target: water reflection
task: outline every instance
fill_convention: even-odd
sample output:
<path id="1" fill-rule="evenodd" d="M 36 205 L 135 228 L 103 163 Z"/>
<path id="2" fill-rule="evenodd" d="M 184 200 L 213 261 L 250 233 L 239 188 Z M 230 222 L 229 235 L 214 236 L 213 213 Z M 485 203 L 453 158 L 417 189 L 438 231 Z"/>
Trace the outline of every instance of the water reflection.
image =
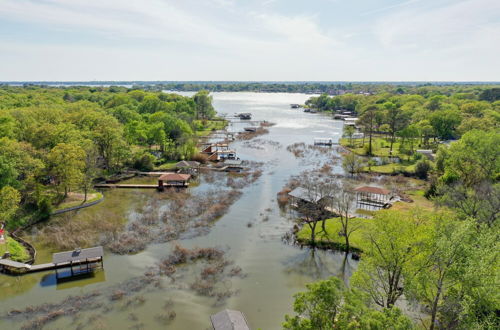
<path id="1" fill-rule="evenodd" d="M 58 270 L 58 275 L 54 272 L 49 273 L 43 276 L 39 284 L 42 287 L 46 287 L 55 286 L 57 290 L 63 290 L 75 288 L 82 287 L 106 281 L 105 272 L 103 271 L 98 271 L 80 274 L 72 276 L 69 269 L 64 269 L 62 270 Z"/>

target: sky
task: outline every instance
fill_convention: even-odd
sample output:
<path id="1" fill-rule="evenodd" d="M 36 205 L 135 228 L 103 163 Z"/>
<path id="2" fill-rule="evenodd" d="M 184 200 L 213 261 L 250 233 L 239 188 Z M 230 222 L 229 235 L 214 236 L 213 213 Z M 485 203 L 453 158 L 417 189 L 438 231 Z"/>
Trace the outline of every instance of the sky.
<path id="1" fill-rule="evenodd" d="M 495 0 L 213 0 L 0 0 L 0 81 L 182 80 L 229 81 L 500 81 L 500 1 Z"/>

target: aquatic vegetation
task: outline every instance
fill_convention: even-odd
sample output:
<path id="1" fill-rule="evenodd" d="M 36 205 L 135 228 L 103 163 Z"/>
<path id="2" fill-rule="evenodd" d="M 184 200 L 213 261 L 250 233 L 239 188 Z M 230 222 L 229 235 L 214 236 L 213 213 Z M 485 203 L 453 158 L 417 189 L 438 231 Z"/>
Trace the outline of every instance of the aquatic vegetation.
<path id="1" fill-rule="evenodd" d="M 179 273 L 175 278 L 173 275 L 179 272 L 185 272 L 192 271 L 192 268 L 186 268 L 186 266 L 201 266 L 199 273 L 191 284 L 189 284 L 189 288 L 200 295 L 215 298 L 215 304 L 218 305 L 237 292 L 230 289 L 231 284 L 227 282 L 232 277 L 244 277 L 241 267 L 235 266 L 228 268 L 234 263 L 225 258 L 225 251 L 220 248 L 195 248 L 191 249 L 185 248 L 179 245 L 176 245 L 170 255 L 162 259 L 158 264 L 158 273 L 163 276 L 169 276 L 174 283 L 178 279 L 182 280 L 184 278 Z"/>

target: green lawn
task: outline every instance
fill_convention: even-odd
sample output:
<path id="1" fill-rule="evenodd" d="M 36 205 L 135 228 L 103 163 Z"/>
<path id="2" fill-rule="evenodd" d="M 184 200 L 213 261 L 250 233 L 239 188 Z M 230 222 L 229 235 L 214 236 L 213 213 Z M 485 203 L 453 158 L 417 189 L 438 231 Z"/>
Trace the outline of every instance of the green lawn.
<path id="1" fill-rule="evenodd" d="M 160 171 L 171 170 L 175 168 L 175 165 L 180 161 L 176 160 L 170 160 L 158 166 L 155 166 L 154 169 L 156 171 Z"/>
<path id="2" fill-rule="evenodd" d="M 404 172 L 409 173 L 414 173 L 415 169 L 415 164 L 414 164 L 407 162 L 403 162 L 399 163 L 393 163 L 382 165 L 371 166 L 371 172 L 383 174 L 402 173 Z M 369 168 L 364 166 L 363 171 L 369 172 Z"/>
<path id="3" fill-rule="evenodd" d="M 319 246 L 331 246 L 340 249 L 345 249 L 345 238 L 338 235 L 341 230 L 340 218 L 333 218 L 326 220 L 326 233 L 322 232 L 321 223 L 318 223 L 316 230 L 316 241 Z M 359 228 L 350 235 L 350 246 L 355 250 L 362 251 L 365 243 L 363 236 L 368 227 L 367 224 L 374 220 L 361 218 L 354 218 L 349 220 L 351 226 Z M 308 225 L 304 225 L 301 230 L 297 234 L 297 240 L 301 243 L 310 243 L 311 231 Z"/>
<path id="4" fill-rule="evenodd" d="M 82 194 L 78 194 L 78 198 L 68 198 L 60 204 L 53 210 L 55 211 L 73 207 L 82 205 L 84 200 L 83 196 L 79 196 L 83 194 L 83 192 Z M 89 192 L 87 201 L 84 203 L 87 204 L 96 201 L 102 198 L 104 196 L 99 192 Z"/>
<path id="5" fill-rule="evenodd" d="M 214 130 L 220 130 L 224 129 L 227 125 L 227 121 L 217 120 L 208 120 L 204 126 L 201 120 L 197 120 L 193 122 L 196 128 L 199 124 L 199 126 L 203 126 L 202 128 L 197 130 L 196 133 L 197 136 L 204 136 L 208 135 Z"/>
<path id="6" fill-rule="evenodd" d="M 0 256 L 3 256 L 7 250 L 9 251 L 11 255 L 10 259 L 21 262 L 27 261 L 31 258 L 28 252 L 24 247 L 24 246 L 19 243 L 12 238 L 11 237 L 7 237 L 6 242 L 5 244 L 0 244 Z"/>
<path id="7" fill-rule="evenodd" d="M 389 157 L 390 153 L 390 140 L 384 137 L 372 137 L 372 150 L 373 156 L 384 157 Z M 365 138 L 365 145 L 362 144 L 363 139 L 353 139 L 353 147 L 349 146 L 349 138 L 344 138 L 340 139 L 340 144 L 343 146 L 348 148 L 357 155 L 364 156 L 366 155 L 366 149 L 368 145 L 368 137 Z M 396 140 L 393 145 L 392 156 L 395 157 L 399 157 L 399 146 L 400 144 L 396 138 Z"/>

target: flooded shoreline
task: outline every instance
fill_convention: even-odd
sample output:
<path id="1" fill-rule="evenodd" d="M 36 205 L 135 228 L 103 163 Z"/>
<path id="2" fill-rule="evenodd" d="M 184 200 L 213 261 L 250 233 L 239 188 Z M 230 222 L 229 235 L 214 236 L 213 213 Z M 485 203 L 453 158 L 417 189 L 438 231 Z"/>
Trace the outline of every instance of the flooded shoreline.
<path id="1" fill-rule="evenodd" d="M 237 177 L 228 182 L 228 173 L 219 173 L 226 178 L 217 178 L 210 182 L 202 176 L 199 183 L 189 190 L 192 196 L 207 197 L 216 185 L 223 185 L 224 191 L 241 191 L 239 195 L 218 219 L 210 222 L 210 226 L 200 234 L 189 232 L 169 240 L 153 239 L 132 254 L 118 254 L 108 251 L 104 257 L 105 271 L 92 278 L 61 284 L 54 283 L 50 272 L 30 275 L 18 278 L 1 276 L 4 280 L 0 297 L 0 314 L 5 315 L 13 309 L 24 310 L 30 305 L 37 306 L 47 303 L 57 304 L 71 296 L 81 296 L 99 290 L 108 294 L 96 299 L 97 303 L 107 302 L 109 310 L 99 308 L 79 311 L 78 316 L 61 313 L 50 320 L 50 327 L 73 328 L 119 327 L 162 328 L 167 323 L 171 329 L 204 329 L 210 326 L 209 316 L 224 308 L 238 309 L 244 312 L 252 328 L 279 329 L 285 314 L 291 312 L 294 293 L 303 290 L 306 283 L 331 276 L 347 279 L 356 267 L 356 261 L 344 259 L 344 254 L 330 251 L 313 251 L 284 243 L 281 238 L 294 226 L 292 216 L 278 207 L 277 194 L 291 178 L 306 170 L 318 169 L 327 161 L 332 173 L 342 174 L 341 166 L 335 160 L 335 151 L 324 160 L 316 153 L 307 157 L 298 158 L 286 147 L 301 143 L 311 145 L 316 137 L 330 137 L 338 141 L 342 132 L 342 123 L 322 114 L 310 114 L 289 108 L 291 103 L 303 103 L 311 95 L 270 93 L 214 93 L 214 106 L 219 113 L 229 115 L 238 112 L 251 112 L 254 119 L 276 123 L 273 127 L 267 127 L 268 133 L 251 139 L 232 142 L 231 146 L 242 160 L 263 163 L 260 176 L 253 182 L 238 184 Z M 232 294 L 224 298 L 222 304 L 214 304 L 213 299 L 191 288 L 201 270 L 195 265 L 185 265 L 181 277 L 173 284 L 165 277 L 158 278 L 159 287 L 140 289 L 131 299 L 136 299 L 126 306 L 126 299 L 113 300 L 108 297 L 135 278 L 142 278 L 150 267 L 154 267 L 174 250 L 178 243 L 185 249 L 212 248 L 224 251 L 224 260 L 233 263 L 246 276 L 236 276 L 220 282 Z M 169 205 L 168 198 L 158 198 L 157 191 L 132 190 L 105 190 L 105 200 L 100 204 L 67 216 L 62 222 L 95 221 L 101 217 L 112 217 L 118 226 L 131 229 L 135 234 L 142 235 L 143 231 L 130 225 L 155 220 L 155 216 L 145 217 L 152 210 L 155 215 Z M 40 253 L 38 263 L 49 259 L 51 251 L 40 236 L 43 232 L 35 230 L 29 234 Z M 1 319 L 0 327 L 20 328 L 30 320 L 17 318 Z M 246 125 L 242 123 L 231 123 L 228 130 L 238 132 Z M 124 245 L 133 244 L 124 239 Z M 173 308 L 164 309 L 166 304 Z"/>

